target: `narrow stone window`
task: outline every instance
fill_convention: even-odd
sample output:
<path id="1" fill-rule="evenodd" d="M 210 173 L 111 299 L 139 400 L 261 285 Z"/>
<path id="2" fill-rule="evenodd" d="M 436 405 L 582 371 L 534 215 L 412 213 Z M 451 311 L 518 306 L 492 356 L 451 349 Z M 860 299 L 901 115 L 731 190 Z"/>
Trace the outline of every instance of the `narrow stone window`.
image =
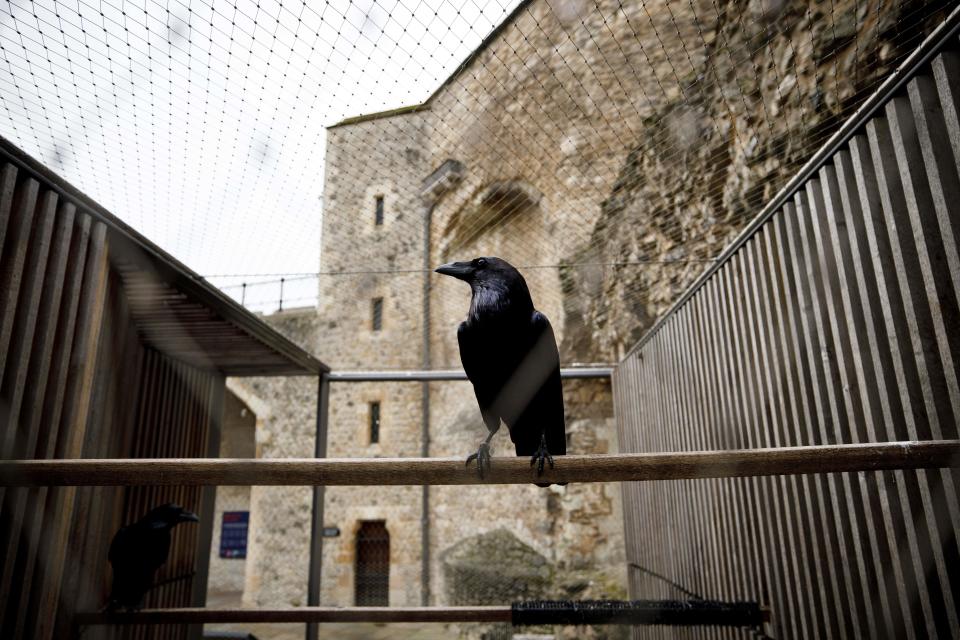
<path id="1" fill-rule="evenodd" d="M 380 402 L 371 402 L 369 406 L 370 426 L 370 443 L 374 444 L 379 442 L 380 424 Z"/>
<path id="2" fill-rule="evenodd" d="M 382 329 L 383 309 L 383 298 L 376 298 L 372 300 L 372 331 L 379 331 Z"/>
<path id="3" fill-rule="evenodd" d="M 375 201 L 375 225 L 379 226 L 383 225 L 384 217 L 384 196 L 376 196 Z"/>

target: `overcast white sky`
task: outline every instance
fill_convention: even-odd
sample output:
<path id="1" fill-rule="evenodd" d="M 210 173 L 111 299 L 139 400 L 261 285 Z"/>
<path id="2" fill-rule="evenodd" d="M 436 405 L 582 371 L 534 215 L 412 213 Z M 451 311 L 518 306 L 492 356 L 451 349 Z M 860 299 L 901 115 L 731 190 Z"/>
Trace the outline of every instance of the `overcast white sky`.
<path id="1" fill-rule="evenodd" d="M 0 73 L 0 132 L 202 275 L 315 272 L 318 268 L 326 126 L 349 116 L 423 102 L 519 1 L 447 0 L 284 2 L 270 0 L 229 2 L 174 0 L 159 2 L 17 0 L 0 5 L 0 42 L 4 67 Z M 285 298 L 315 295 L 306 282 L 289 284 Z"/>

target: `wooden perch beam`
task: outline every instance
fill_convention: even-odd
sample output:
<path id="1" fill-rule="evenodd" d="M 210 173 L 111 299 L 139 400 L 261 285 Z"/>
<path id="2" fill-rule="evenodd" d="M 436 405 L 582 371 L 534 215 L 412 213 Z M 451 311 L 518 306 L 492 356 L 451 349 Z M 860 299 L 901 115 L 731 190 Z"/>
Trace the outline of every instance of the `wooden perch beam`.
<path id="1" fill-rule="evenodd" d="M 390 622 L 481 622 L 486 623 L 511 622 L 511 606 L 440 607 L 304 607 L 273 609 L 213 609 L 197 608 L 147 609 L 135 612 L 102 613 L 98 612 L 78 613 L 75 618 L 76 623 L 82 625 L 127 624 L 272 623 Z"/>
<path id="2" fill-rule="evenodd" d="M 474 466 L 467 467 L 461 458 L 266 459 L 129 459 L 113 460 L 77 459 L 0 461 L 0 486 L 131 486 L 136 485 L 335 486 L 519 484 L 534 482 L 590 482 L 666 480 L 955 467 L 960 465 L 960 440 L 835 445 L 739 450 L 601 455 L 572 455 L 556 457 L 556 467 L 538 478 L 525 457 L 495 457 L 490 470 L 481 480 Z"/>
<path id="3" fill-rule="evenodd" d="M 362 622 L 391 623 L 510 623 L 517 625 L 540 624 L 577 624 L 563 618 L 572 614 L 570 608 L 516 611 L 509 605 L 497 606 L 387 607 L 305 607 L 270 609 L 214 609 L 194 608 L 148 609 L 136 612 L 87 612 L 75 614 L 76 625 L 171 624 L 248 623 L 355 623 Z M 601 611 L 591 617 L 591 624 L 625 624 L 628 616 L 630 624 L 744 624 L 743 603 L 731 603 L 686 601 L 679 609 L 675 601 L 635 601 L 621 603 L 627 607 L 612 611 Z M 770 609 L 753 605 L 762 622 L 770 621 Z M 713 622 L 704 622 L 703 615 L 713 613 Z M 530 621 L 531 614 L 540 621 Z"/>

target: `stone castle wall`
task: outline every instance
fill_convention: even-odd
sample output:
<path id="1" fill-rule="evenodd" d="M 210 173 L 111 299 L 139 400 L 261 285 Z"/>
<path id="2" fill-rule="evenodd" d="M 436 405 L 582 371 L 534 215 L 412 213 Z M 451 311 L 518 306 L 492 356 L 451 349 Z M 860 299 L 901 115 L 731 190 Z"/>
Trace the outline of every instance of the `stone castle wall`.
<path id="1" fill-rule="evenodd" d="M 310 533 L 312 518 L 312 487 L 254 486 L 249 489 L 250 519 L 242 601 L 244 606 L 264 607 L 306 605 Z M 229 390 L 246 405 L 255 417 L 255 455 L 259 458 L 309 457 L 314 456 L 318 379 L 311 377 L 284 378 L 233 378 L 227 381 Z M 285 311 L 269 317 L 270 325 L 310 352 L 316 353 L 316 310 L 312 308 Z"/>
<path id="2" fill-rule="evenodd" d="M 515 264 L 571 264 L 584 266 L 538 271 L 539 305 L 561 330 L 567 357 L 616 360 L 669 305 L 847 117 L 860 102 L 942 17 L 937 2 L 907 1 L 694 0 L 682 3 L 542 0 L 532 2 L 463 70 L 430 101 L 430 129 L 435 158 L 460 160 L 469 168 L 463 185 L 441 202 L 434 214 L 437 256 L 472 255 L 480 244 Z M 492 190 L 506 183 L 523 185 L 536 194 L 536 206 L 491 217 L 482 203 Z M 438 309 L 438 321 L 451 322 L 459 313 L 449 295 L 450 307 Z M 457 362 L 453 353 L 443 353 L 449 363 Z"/>
<path id="3" fill-rule="evenodd" d="M 367 122 L 329 130 L 324 199 L 324 217 L 321 264 L 319 322 L 323 330 L 318 353 L 332 369 L 418 369 L 421 361 L 422 274 L 408 272 L 420 269 L 422 261 L 420 182 L 428 171 L 422 114 L 397 115 L 385 130 L 380 122 Z M 331 487 L 326 490 L 325 521 L 340 528 L 341 536 L 324 540 L 322 602 L 331 605 L 354 605 L 357 532 L 363 521 L 384 520 L 390 536 L 389 604 L 397 606 L 420 605 L 421 500 L 419 487 Z M 328 455 L 332 457 L 404 457 L 421 455 L 421 386 L 409 383 L 352 383 L 331 386 Z M 381 403 L 379 442 L 371 443 L 370 404 Z M 383 298 L 382 328 L 375 332 L 371 325 L 371 300 Z M 375 225 L 376 197 L 384 198 L 383 225 Z"/>
<path id="4" fill-rule="evenodd" d="M 349 123 L 328 130 L 319 309 L 295 317 L 282 314 L 267 319 L 335 369 L 420 369 L 423 356 L 423 221 L 429 202 L 420 195 L 424 179 L 449 159 L 464 166 L 462 180 L 434 198 L 427 259 L 431 265 L 487 253 L 523 266 L 536 306 L 548 315 L 558 336 L 563 362 L 616 360 L 845 118 L 854 103 L 915 43 L 900 36 L 922 2 L 835 0 L 831 3 L 711 0 L 667 4 L 533 0 L 421 110 Z M 616 597 L 626 594 L 619 487 L 602 485 L 555 487 L 432 487 L 429 512 L 431 605 L 493 599 L 487 574 L 512 558 L 536 559 L 536 569 L 503 587 L 503 602 L 531 587 L 554 598 Z M 328 488 L 325 523 L 340 527 L 341 536 L 324 540 L 323 604 L 352 605 L 356 531 L 362 520 L 385 520 L 391 536 L 390 605 L 420 605 L 421 494 L 419 487 Z M 421 385 L 363 383 L 332 387 L 328 454 L 332 456 L 419 456 L 421 451 Z M 297 604 L 305 601 L 309 490 L 264 488 L 251 494 L 252 516 L 263 530 L 248 561 L 245 598 L 258 604 Z M 259 401 L 257 443 L 260 456 L 311 455 L 313 444 L 313 415 L 294 407 L 297 398 L 312 408 L 316 382 L 243 382 L 244 400 Z M 430 383 L 430 456 L 466 456 L 486 433 L 468 383 Z M 594 381 L 563 383 L 571 453 L 614 452 L 616 445 L 609 385 Z M 431 281 L 429 335 L 432 367 L 460 366 L 455 331 L 467 308 L 470 293 L 462 282 L 434 276 Z M 381 402 L 381 441 L 369 443 L 369 403 Z M 383 298 L 383 329 L 371 330 L 371 300 Z M 508 455 L 512 449 L 504 429 L 493 441 L 495 455 Z M 384 197 L 385 224 L 373 224 L 376 197 Z M 488 552 L 495 543 L 511 550 L 501 558 Z"/>
<path id="5" fill-rule="evenodd" d="M 555 264 L 564 247 L 552 244 L 549 234 L 555 229 L 553 202 L 545 198 L 543 172 L 525 176 L 486 173 L 490 151 L 465 143 L 474 133 L 442 128 L 437 119 L 444 109 L 441 92 L 432 109 L 335 127 L 329 131 L 322 253 L 319 322 L 322 338 L 318 353 L 332 368 L 420 368 L 422 361 L 423 300 L 421 295 L 424 273 L 396 273 L 421 268 L 423 261 L 422 220 L 430 201 L 420 195 L 424 180 L 450 157 L 467 166 L 463 181 L 435 199 L 429 241 L 429 264 L 472 256 L 481 249 L 489 255 L 525 256 L 519 263 Z M 540 594 L 552 597 L 618 597 L 625 593 L 620 495 L 616 485 L 539 488 L 531 487 L 431 487 L 429 508 L 430 604 L 512 601 L 536 581 Z M 420 487 L 371 489 L 331 488 L 327 493 L 325 521 L 342 529 L 340 538 L 325 541 L 323 599 L 327 604 L 352 604 L 356 556 L 352 535 L 362 520 L 385 519 L 391 535 L 390 605 L 409 605 L 421 603 L 421 530 Z M 420 384 L 336 384 L 331 394 L 330 455 L 421 455 Z M 430 455 L 466 457 L 486 434 L 469 383 L 430 383 Z M 571 452 L 611 452 L 616 447 L 609 386 L 598 381 L 564 384 Z M 469 290 L 463 283 L 431 275 L 430 347 L 432 367 L 460 366 L 455 330 L 469 304 Z M 562 326 L 563 313 L 556 270 L 525 270 L 536 305 Z M 538 557 L 546 579 L 524 575 L 498 581 L 493 592 L 485 575 L 511 575 L 511 555 L 486 553 L 488 539 L 508 540 L 525 555 Z M 368 406 L 375 399 L 382 407 L 381 443 L 369 445 Z M 384 324 L 381 332 L 370 330 L 370 298 L 384 297 Z M 505 428 L 493 440 L 494 453 L 508 456 L 513 450 Z M 387 193 L 383 228 L 372 225 L 376 196 Z M 528 161 L 514 148 L 515 162 Z"/>

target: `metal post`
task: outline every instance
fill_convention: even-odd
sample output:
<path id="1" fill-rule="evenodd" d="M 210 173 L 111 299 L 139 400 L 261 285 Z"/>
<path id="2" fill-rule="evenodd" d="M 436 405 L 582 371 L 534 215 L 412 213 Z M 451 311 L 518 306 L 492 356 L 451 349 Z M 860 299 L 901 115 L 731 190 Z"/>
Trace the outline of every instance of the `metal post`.
<path id="1" fill-rule="evenodd" d="M 283 296 L 284 282 L 284 278 L 280 278 L 280 283 L 279 306 L 278 311 L 282 311 L 283 309 Z"/>
<path id="2" fill-rule="evenodd" d="M 331 382 L 408 382 L 431 381 L 464 381 L 468 379 L 465 372 L 461 369 L 456 370 L 448 369 L 435 369 L 431 370 L 399 370 L 377 371 L 335 371 L 328 374 Z M 561 368 L 560 375 L 562 379 L 610 379 L 614 369 L 614 365 L 603 365 L 601 366 L 577 366 L 566 368 Z"/>
<path id="3" fill-rule="evenodd" d="M 215 503 L 217 487 L 211 485 L 202 487 L 200 504 L 198 512 L 202 519 L 197 534 L 197 564 L 193 577 L 191 591 L 191 604 L 195 607 L 204 607 L 206 603 L 212 538 L 215 524 Z M 219 457 L 223 420 L 226 379 L 220 375 L 214 382 L 209 407 L 210 414 L 206 448 L 206 455 L 210 458 Z M 192 640 L 199 640 L 203 634 L 202 623 L 189 626 L 188 637 Z"/>
<path id="4" fill-rule="evenodd" d="M 241 302 L 241 306 L 245 306 L 245 298 L 247 283 L 243 282 L 241 286 L 242 287 Z"/>
<path id="5" fill-rule="evenodd" d="M 324 487 L 316 486 L 313 491 L 313 495 L 309 570 L 308 577 L 308 606 L 318 606 L 320 602 L 322 556 L 322 533 L 324 522 Z M 327 432 L 329 405 L 329 378 L 326 372 L 320 374 L 318 385 L 315 443 L 315 458 L 326 458 Z M 307 623 L 306 628 L 306 640 L 318 640 L 318 623 Z"/>
<path id="6" fill-rule="evenodd" d="M 424 206 L 423 249 L 423 292 L 422 345 L 422 368 L 428 371 L 431 367 L 430 332 L 430 293 L 431 287 L 430 240 L 432 213 L 436 200 Z M 430 485 L 423 485 L 421 491 L 421 606 L 429 606 L 431 597 L 430 562 Z M 429 457 L 430 427 L 430 382 L 425 380 L 421 382 L 421 457 Z"/>

